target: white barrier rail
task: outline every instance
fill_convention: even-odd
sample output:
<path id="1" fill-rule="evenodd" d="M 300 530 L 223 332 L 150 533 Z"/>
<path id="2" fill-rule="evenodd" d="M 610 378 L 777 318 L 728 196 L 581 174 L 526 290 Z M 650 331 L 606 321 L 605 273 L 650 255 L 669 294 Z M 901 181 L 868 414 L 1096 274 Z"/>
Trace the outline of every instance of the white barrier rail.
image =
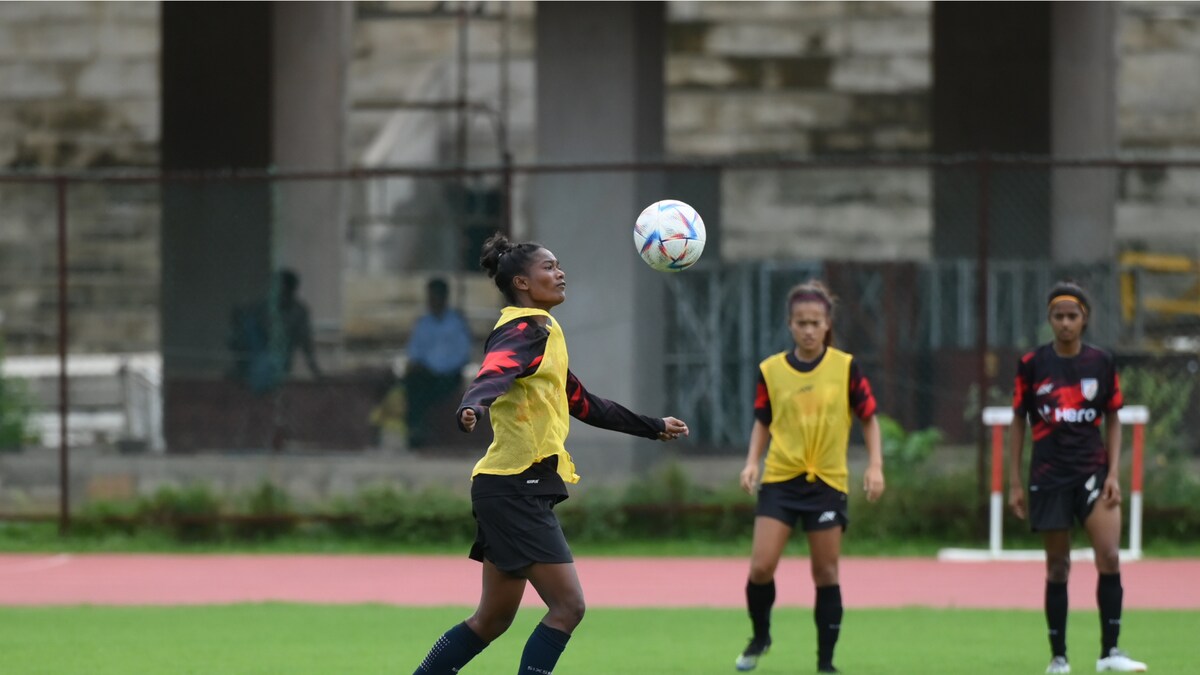
<path id="1" fill-rule="evenodd" d="M 1002 539 L 1003 514 L 1005 505 L 1004 492 L 1004 431 L 1013 421 L 1013 410 L 1008 407 L 987 407 L 982 410 L 982 422 L 991 429 L 992 443 L 992 465 L 989 513 L 989 548 L 985 550 L 967 549 L 944 549 L 939 552 L 939 559 L 968 561 L 989 560 L 1031 560 L 1044 559 L 1044 551 L 1004 551 Z M 1141 559 L 1142 553 L 1143 473 L 1144 463 L 1144 429 L 1150 418 L 1147 406 L 1134 405 L 1124 407 L 1118 411 L 1118 418 L 1122 424 L 1132 426 L 1131 493 L 1130 497 L 1129 548 L 1121 552 L 1122 559 L 1133 560 Z M 1091 549 L 1073 552 L 1072 558 L 1085 558 L 1091 555 Z"/>

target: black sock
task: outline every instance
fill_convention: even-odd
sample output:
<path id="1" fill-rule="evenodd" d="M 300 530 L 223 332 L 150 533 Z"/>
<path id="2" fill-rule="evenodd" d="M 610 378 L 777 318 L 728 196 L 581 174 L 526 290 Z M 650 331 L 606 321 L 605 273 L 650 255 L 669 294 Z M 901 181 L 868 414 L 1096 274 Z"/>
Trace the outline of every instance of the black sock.
<path id="1" fill-rule="evenodd" d="M 774 579 L 764 584 L 758 584 L 748 581 L 746 587 L 747 604 L 750 618 L 752 622 L 754 640 L 766 640 L 770 638 L 770 615 L 776 596 L 776 589 Z"/>
<path id="2" fill-rule="evenodd" d="M 1045 613 L 1047 622 L 1049 639 L 1053 656 L 1066 656 L 1066 626 L 1068 610 L 1068 591 L 1066 582 L 1055 582 L 1047 581 L 1045 588 Z"/>
<path id="3" fill-rule="evenodd" d="M 1100 616 L 1102 636 L 1102 647 L 1101 658 L 1107 657 L 1111 649 L 1117 647 L 1120 630 L 1123 598 L 1123 589 L 1119 572 L 1112 574 L 1100 574 L 1097 587 L 1097 600 Z"/>
<path id="4" fill-rule="evenodd" d="M 814 620 L 816 624 L 818 637 L 818 668 L 831 667 L 832 663 L 834 650 L 840 634 L 840 629 L 843 616 L 843 606 L 840 585 L 816 587 L 816 599 L 814 609 Z"/>
<path id="5" fill-rule="evenodd" d="M 484 649 L 488 645 L 463 622 L 455 626 L 442 635 L 435 643 L 428 654 L 413 675 L 449 675 L 457 672 Z"/>
<path id="6" fill-rule="evenodd" d="M 565 648 L 571 636 L 567 633 L 548 626 L 539 622 L 528 639 L 523 652 L 518 673 L 522 675 L 551 675 L 558 660 Z"/>

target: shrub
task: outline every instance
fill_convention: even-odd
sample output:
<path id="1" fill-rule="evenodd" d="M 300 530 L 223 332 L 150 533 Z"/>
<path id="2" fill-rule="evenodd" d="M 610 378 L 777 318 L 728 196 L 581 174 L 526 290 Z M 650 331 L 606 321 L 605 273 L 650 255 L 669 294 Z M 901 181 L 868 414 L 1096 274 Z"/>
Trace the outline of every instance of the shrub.
<path id="1" fill-rule="evenodd" d="M 724 538 L 742 535 L 752 530 L 754 502 L 734 483 L 726 488 L 716 490 L 695 485 L 679 462 L 672 461 L 628 486 L 621 508 L 624 514 L 624 536 L 639 538 Z"/>
<path id="2" fill-rule="evenodd" d="M 911 432 L 906 431 L 898 421 L 883 414 L 876 416 L 880 426 L 883 456 L 885 460 L 885 465 L 889 470 L 908 471 L 918 467 L 927 461 L 943 438 L 942 431 L 933 427 Z"/>
<path id="3" fill-rule="evenodd" d="M 237 515 L 245 517 L 234 522 L 232 532 L 235 538 L 246 540 L 270 540 L 289 533 L 295 529 L 296 515 L 293 510 L 290 497 L 286 492 L 268 481 L 263 480 L 256 488 L 241 497 Z"/>
<path id="4" fill-rule="evenodd" d="M 1145 429 L 1145 445 L 1147 452 L 1170 460 L 1188 456 L 1187 440 L 1185 436 L 1185 416 L 1191 405 L 1196 382 L 1195 378 L 1181 375 L 1177 372 L 1144 367 L 1132 367 L 1121 371 L 1121 386 L 1124 399 L 1128 402 L 1145 406 L 1150 410 L 1151 420 Z"/>
<path id="5" fill-rule="evenodd" d="M 570 541 L 605 542 L 617 541 L 624 538 L 627 525 L 627 514 L 623 507 L 621 495 L 618 491 L 604 488 L 596 488 L 589 491 L 586 496 L 580 499 L 573 497 L 556 507 L 555 511 L 566 535 Z"/>
<path id="6" fill-rule="evenodd" d="M 20 450 L 25 444 L 33 439 L 31 417 L 33 408 L 32 398 L 22 380 L 0 376 L 0 452 Z M 4 359 L 5 352 L 3 338 L 0 336 L 0 364 Z"/>
<path id="7" fill-rule="evenodd" d="M 379 484 L 365 488 L 351 497 L 337 500 L 333 506 L 333 529 L 344 536 L 361 537 L 404 543 L 453 543 L 469 541 L 474 534 L 474 524 L 469 501 L 442 490 L 430 489 L 417 493 L 400 492 L 390 485 Z"/>
<path id="8" fill-rule="evenodd" d="M 138 506 L 138 513 L 143 521 L 153 527 L 163 530 L 181 542 L 197 542 L 218 540 L 220 533 L 220 502 L 207 486 L 195 485 L 181 489 L 167 487 L 161 488 L 149 498 L 142 500 Z"/>
<path id="9" fill-rule="evenodd" d="M 856 538 L 911 539 L 939 539 L 947 541 L 967 541 L 973 538 L 976 521 L 975 477 L 973 472 L 958 472 L 942 475 L 929 473 L 924 475 L 896 473 L 888 475 L 888 487 L 882 499 L 874 504 L 867 502 L 861 489 L 851 491 L 850 506 L 851 527 Z"/>
<path id="10" fill-rule="evenodd" d="M 85 506 L 72 520 L 72 533 L 83 536 L 99 536 L 120 535 L 129 536 L 135 534 L 139 524 L 138 505 L 136 501 L 95 501 Z"/>

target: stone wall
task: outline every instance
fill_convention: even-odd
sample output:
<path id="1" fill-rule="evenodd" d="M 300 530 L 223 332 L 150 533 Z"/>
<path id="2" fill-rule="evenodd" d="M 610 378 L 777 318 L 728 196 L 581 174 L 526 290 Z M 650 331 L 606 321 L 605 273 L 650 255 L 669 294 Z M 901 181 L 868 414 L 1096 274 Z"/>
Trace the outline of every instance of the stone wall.
<path id="1" fill-rule="evenodd" d="M 0 2 L 0 166 L 11 168 L 45 168 L 152 167 L 157 164 L 159 134 L 159 4 L 151 2 Z"/>
<path id="2" fill-rule="evenodd" d="M 1131 156 L 1147 155 L 1195 158 L 1200 152 L 1200 78 L 1196 72 L 1200 59 L 1200 2 L 1123 2 L 1118 25 L 1119 74 L 1118 79 L 1118 127 L 1122 153 Z M 1200 169 L 1147 170 L 1133 169 L 1122 172 L 1120 200 L 1117 211 L 1117 235 L 1120 240 L 1152 251 L 1200 256 Z"/>
<path id="3" fill-rule="evenodd" d="M 667 69 L 667 146 L 671 153 L 683 156 L 741 156 L 788 157 L 820 155 L 923 153 L 930 149 L 931 42 L 930 5 L 926 2 L 804 2 L 790 3 L 672 2 L 670 6 Z M 930 184 L 924 171 L 867 170 L 779 171 L 727 170 L 722 174 L 722 257 L 731 261 L 777 258 L 927 259 L 931 226 Z"/>
<path id="4" fill-rule="evenodd" d="M 0 2 L 0 168 L 29 171 L 156 167 L 159 153 L 159 4 L 151 2 Z M 74 183 L 68 195 L 71 349 L 77 351 L 137 351 L 157 348 L 158 214 L 156 191 L 127 186 L 107 188 Z M 56 345 L 56 258 L 57 197 L 53 184 L 0 182 L 0 308 L 3 312 L 3 331 L 11 353 L 47 352 Z"/>
<path id="5" fill-rule="evenodd" d="M 668 151 L 680 155 L 819 154 L 925 151 L 930 147 L 929 111 L 931 27 L 929 2 L 800 2 L 794 3 L 674 2 L 669 5 L 667 80 L 668 88 Z"/>

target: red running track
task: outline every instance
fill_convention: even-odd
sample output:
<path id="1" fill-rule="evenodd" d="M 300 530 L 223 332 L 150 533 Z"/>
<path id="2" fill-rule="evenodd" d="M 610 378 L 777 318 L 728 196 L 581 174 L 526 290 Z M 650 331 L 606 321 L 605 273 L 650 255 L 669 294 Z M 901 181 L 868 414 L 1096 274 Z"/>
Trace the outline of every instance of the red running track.
<path id="1" fill-rule="evenodd" d="M 333 604 L 376 603 L 416 606 L 447 605 L 474 606 L 480 589 L 480 565 L 463 557 L 416 556 L 0 554 L 0 605 L 189 605 L 272 601 Z M 844 602 L 848 607 L 890 607 L 907 606 L 1034 609 L 1042 607 L 1044 571 L 1041 562 L 949 562 L 912 558 L 848 558 L 840 563 Z M 590 607 L 743 607 L 747 560 L 736 558 L 585 558 L 576 563 Z M 1126 608 L 1200 609 L 1200 560 L 1145 560 L 1122 565 Z M 785 559 L 778 569 L 778 605 L 811 606 L 813 598 L 807 559 Z M 1097 574 L 1092 564 L 1081 561 L 1074 564 L 1069 593 L 1080 602 L 1093 597 Z M 541 604 L 532 589 L 527 589 L 525 604 Z"/>

